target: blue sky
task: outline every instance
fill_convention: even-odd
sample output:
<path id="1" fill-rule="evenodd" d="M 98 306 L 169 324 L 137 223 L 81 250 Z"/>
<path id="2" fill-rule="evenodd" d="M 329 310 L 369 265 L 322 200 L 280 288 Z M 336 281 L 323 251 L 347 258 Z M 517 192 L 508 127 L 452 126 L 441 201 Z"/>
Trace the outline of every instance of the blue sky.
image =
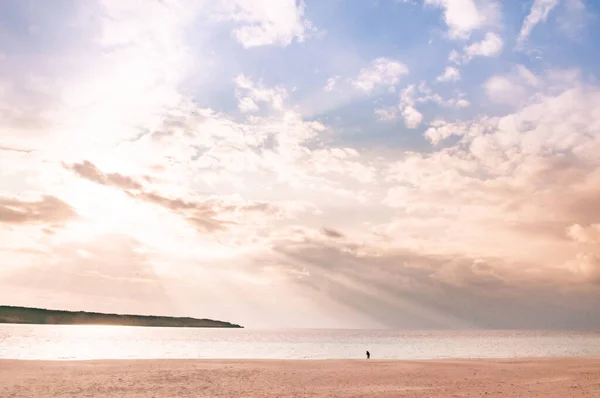
<path id="1" fill-rule="evenodd" d="M 404 128 L 401 120 L 390 123 L 379 123 L 373 112 L 374 108 L 396 105 L 398 95 L 381 90 L 376 94 L 339 98 L 334 94 L 322 91 L 330 77 L 338 76 L 342 79 L 351 79 L 374 58 L 383 57 L 402 61 L 411 72 L 395 86 L 398 90 L 410 84 L 433 83 L 432 88 L 446 98 L 461 93 L 472 99 L 469 109 L 456 109 L 429 103 L 421 107 L 427 121 L 437 118 L 460 119 L 479 114 L 501 114 L 504 108 L 488 101 L 482 86 L 491 75 L 510 73 L 518 63 L 535 73 L 554 68 L 570 68 L 576 65 L 583 75 L 593 73 L 598 67 L 598 56 L 593 39 L 598 32 L 595 17 L 598 6 L 585 3 L 585 17 L 569 10 L 568 2 L 560 2 L 549 12 L 547 20 L 537 24 L 529 37 L 527 51 L 516 51 L 515 47 L 523 21 L 530 11 L 532 3 L 504 3 L 498 23 L 492 30 L 500 33 L 503 41 L 503 50 L 491 57 L 479 57 L 460 67 L 461 81 L 449 84 L 435 84 L 435 80 L 449 64 L 448 56 L 452 50 L 460 51 L 464 46 L 484 39 L 487 29 L 474 29 L 466 40 L 452 40 L 447 37 L 447 26 L 444 22 L 444 9 L 419 2 L 377 1 L 352 1 L 305 2 L 305 15 L 316 30 L 310 39 L 283 47 L 264 46 L 247 49 L 236 42 L 227 29 L 220 30 L 210 48 L 215 54 L 218 79 L 209 79 L 206 86 L 198 87 L 198 104 L 227 112 L 235 111 L 237 99 L 231 94 L 234 88 L 233 78 L 241 72 L 270 86 L 281 85 L 306 116 L 330 122 L 337 127 L 339 136 L 336 140 L 366 147 L 388 145 L 425 150 L 427 145 L 421 136 L 427 125 L 413 130 Z M 563 19 L 573 20 L 574 27 L 568 33 L 561 24 Z M 192 43 L 197 32 L 193 26 L 189 34 Z"/>
<path id="2" fill-rule="evenodd" d="M 2 1 L 0 16 L 0 256 L 7 264 L 0 269 L 0 303 L 117 312 L 185 315 L 225 319 L 253 327 L 534 328 L 599 328 L 600 220 L 596 207 L 600 197 L 600 89 L 597 79 L 600 4 L 582 0 L 545 0 L 503 2 L 498 0 L 274 0 L 54 1 Z"/>

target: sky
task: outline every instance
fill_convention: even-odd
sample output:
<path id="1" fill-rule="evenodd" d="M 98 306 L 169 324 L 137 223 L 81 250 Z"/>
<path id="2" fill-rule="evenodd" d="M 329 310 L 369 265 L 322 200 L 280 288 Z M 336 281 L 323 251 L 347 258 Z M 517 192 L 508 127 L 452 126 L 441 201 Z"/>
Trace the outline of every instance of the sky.
<path id="1" fill-rule="evenodd" d="M 600 3 L 589 0 L 143 0 L 5 0 L 0 3 L 0 304 L 58 309 L 199 317 L 225 320 L 256 328 L 549 329 L 600 329 L 600 43 Z"/>

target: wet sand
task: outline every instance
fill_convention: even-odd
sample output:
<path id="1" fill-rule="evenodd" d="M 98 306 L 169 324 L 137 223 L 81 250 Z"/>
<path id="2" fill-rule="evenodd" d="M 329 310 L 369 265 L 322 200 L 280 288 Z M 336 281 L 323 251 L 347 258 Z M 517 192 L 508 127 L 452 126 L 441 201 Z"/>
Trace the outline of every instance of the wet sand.
<path id="1" fill-rule="evenodd" d="M 400 361 L 358 360 L 296 361 L 270 360 L 129 360 L 88 361 L 24 361 L 0 360 L 0 397 L 257 397 L 515 397 L 600 397 L 600 358 L 547 358 L 541 359 Z"/>

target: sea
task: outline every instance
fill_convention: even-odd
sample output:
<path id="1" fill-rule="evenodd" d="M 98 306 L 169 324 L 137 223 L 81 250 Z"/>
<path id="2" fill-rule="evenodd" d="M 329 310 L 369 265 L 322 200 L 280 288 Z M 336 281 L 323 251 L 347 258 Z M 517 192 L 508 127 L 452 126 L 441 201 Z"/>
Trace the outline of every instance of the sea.
<path id="1" fill-rule="evenodd" d="M 600 356 L 600 332 L 552 331 L 493 331 L 487 330 L 443 331 L 359 330 L 328 330 L 324 329 L 306 330 L 300 329 L 286 330 L 179 328 L 105 326 L 24 325 L 0 324 L 0 359 L 52 360 L 133 359 L 155 359 L 159 358 L 182 359 L 195 358 L 220 359 L 362 359 L 368 349 L 374 359 L 502 358 L 577 356 Z"/>

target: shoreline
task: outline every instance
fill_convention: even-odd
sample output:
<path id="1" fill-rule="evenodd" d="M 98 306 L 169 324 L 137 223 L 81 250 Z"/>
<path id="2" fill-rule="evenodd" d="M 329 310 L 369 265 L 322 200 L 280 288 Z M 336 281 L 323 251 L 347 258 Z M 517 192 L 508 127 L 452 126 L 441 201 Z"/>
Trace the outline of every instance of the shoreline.
<path id="1" fill-rule="evenodd" d="M 142 398 L 158 396 L 179 397 L 264 397 L 269 396 L 292 397 L 317 396 L 350 397 L 477 397 L 482 396 L 525 397 L 600 397 L 600 357 L 543 357 L 539 358 L 497 358 L 492 359 L 456 358 L 424 360 L 332 359 L 317 360 L 237 359 L 118 359 L 96 360 L 34 360 L 0 359 L 0 397 L 137 397 Z"/>
<path id="2" fill-rule="evenodd" d="M 10 358 L 0 358 L 0 364 L 11 362 L 43 362 L 54 363 L 71 362 L 75 363 L 88 362 L 146 362 L 150 361 L 165 362 L 244 362 L 252 363 L 271 362 L 358 362 L 366 361 L 375 362 L 401 362 L 399 363 L 426 362 L 470 361 L 477 362 L 516 362 L 539 361 L 552 361 L 575 360 L 579 359 L 588 360 L 597 360 L 600 364 L 600 356 L 575 356 L 554 356 L 510 357 L 455 357 L 433 358 L 410 359 L 382 358 L 371 357 L 370 359 L 362 358 L 216 358 L 201 357 L 193 358 L 103 358 L 81 359 L 32 359 Z"/>

